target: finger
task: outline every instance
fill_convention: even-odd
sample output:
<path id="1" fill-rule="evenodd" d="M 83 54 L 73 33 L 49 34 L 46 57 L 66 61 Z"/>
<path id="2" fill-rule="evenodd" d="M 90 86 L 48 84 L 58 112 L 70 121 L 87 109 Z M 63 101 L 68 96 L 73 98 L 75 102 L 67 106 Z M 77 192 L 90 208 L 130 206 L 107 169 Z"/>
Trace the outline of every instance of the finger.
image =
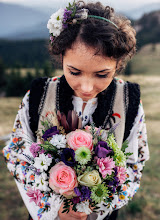
<path id="1" fill-rule="evenodd" d="M 87 217 L 86 213 L 76 212 L 72 211 L 74 212 L 70 212 L 70 214 L 72 217 L 79 218 Z"/>
<path id="2" fill-rule="evenodd" d="M 76 212 L 73 210 L 72 209 L 70 206 L 70 213 L 69 211 L 70 215 L 77 217 L 75 216 L 80 217 L 86 217 L 88 215 L 86 213 L 82 212 L 80 212 L 76 211 Z"/>

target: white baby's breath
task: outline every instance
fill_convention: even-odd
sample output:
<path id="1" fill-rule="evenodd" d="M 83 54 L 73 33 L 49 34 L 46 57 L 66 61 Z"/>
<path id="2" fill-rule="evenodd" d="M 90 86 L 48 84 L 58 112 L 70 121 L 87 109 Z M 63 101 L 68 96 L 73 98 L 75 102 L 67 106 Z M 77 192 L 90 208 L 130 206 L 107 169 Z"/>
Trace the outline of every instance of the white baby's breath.
<path id="1" fill-rule="evenodd" d="M 61 135 L 55 134 L 57 135 L 53 135 L 52 139 L 50 141 L 51 144 L 59 149 L 61 148 L 65 148 L 66 146 L 66 141 L 67 143 L 65 136 L 66 135 L 63 135 L 59 134 Z"/>

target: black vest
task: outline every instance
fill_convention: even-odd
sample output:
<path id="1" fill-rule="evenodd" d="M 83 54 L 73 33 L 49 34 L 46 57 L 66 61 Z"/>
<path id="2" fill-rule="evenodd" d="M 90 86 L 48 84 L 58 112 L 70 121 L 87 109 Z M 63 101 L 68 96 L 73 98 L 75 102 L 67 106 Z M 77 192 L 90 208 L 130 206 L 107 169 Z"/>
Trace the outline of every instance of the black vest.
<path id="1" fill-rule="evenodd" d="M 29 105 L 30 127 L 35 137 L 36 137 L 35 130 L 37 132 L 40 113 L 40 110 L 43 105 L 47 91 L 49 83 L 53 79 L 43 78 L 38 78 L 32 82 L 30 90 Z M 116 78 L 111 83 L 106 90 L 98 94 L 98 105 L 95 111 L 92 116 L 93 116 L 93 120 L 97 128 L 100 126 L 105 127 L 107 124 L 110 128 L 111 124 L 111 120 L 112 121 L 116 120 L 113 116 L 113 105 L 115 96 L 116 88 Z M 123 141 L 125 141 L 129 135 L 132 128 L 136 116 L 137 116 L 140 99 L 140 88 L 138 84 L 126 81 L 124 87 L 124 98 L 126 117 L 124 137 Z M 56 110 L 60 110 L 60 112 L 67 114 L 69 110 L 73 110 L 72 99 L 73 91 L 68 84 L 64 76 L 62 76 L 59 81 L 57 88 L 57 97 Z M 106 121 L 106 116 L 108 116 Z M 104 123 L 105 120 L 105 125 Z"/>

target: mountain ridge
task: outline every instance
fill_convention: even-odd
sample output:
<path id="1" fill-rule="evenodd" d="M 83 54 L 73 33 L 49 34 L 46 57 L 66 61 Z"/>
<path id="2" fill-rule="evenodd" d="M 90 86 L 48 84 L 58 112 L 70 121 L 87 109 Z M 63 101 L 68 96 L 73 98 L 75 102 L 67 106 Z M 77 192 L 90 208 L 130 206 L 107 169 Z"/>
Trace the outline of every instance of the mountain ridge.
<path id="1" fill-rule="evenodd" d="M 0 38 L 8 36 L 12 37 L 12 33 L 13 33 L 17 31 L 23 31 L 27 28 L 29 28 L 36 25 L 36 24 L 46 21 L 48 16 L 44 13 L 40 12 L 37 10 L 32 8 L 19 5 L 15 4 L 11 4 L 1 3 L 0 1 L 0 18 L 1 16 L 0 23 Z"/>
<path id="2" fill-rule="evenodd" d="M 51 14 L 50 13 L 52 10 L 54 14 L 55 9 L 52 9 L 48 8 L 48 14 L 44 9 L 45 13 L 42 13 L 42 11 L 38 11 L 37 9 L 19 5 L 17 4 L 11 4 L 1 3 L 0 1 L 0 18 L 1 16 L 0 23 L 0 38 L 12 40 L 37 39 L 44 39 L 48 38 L 49 35 L 47 27 L 47 22 Z M 141 18 L 134 21 L 135 27 L 138 33 L 138 36 L 141 36 L 142 28 L 141 20 L 144 16 L 148 16 L 148 13 L 152 13 L 153 12 L 149 12 L 144 14 Z M 142 13 L 142 8 L 144 10 L 143 11 L 152 10 L 156 5 L 156 9 L 160 8 L 160 3 L 153 3 L 151 8 L 150 4 L 143 7 L 144 8 L 140 7 L 139 9 Z M 122 12 L 121 14 L 128 14 L 128 17 L 131 17 L 135 10 L 132 10 L 132 14 L 130 11 L 126 12 Z M 155 27 L 150 27 L 150 30 L 154 28 Z M 147 22 L 149 22 L 149 19 L 146 19 Z M 12 20 L 12 22 L 9 21 Z"/>

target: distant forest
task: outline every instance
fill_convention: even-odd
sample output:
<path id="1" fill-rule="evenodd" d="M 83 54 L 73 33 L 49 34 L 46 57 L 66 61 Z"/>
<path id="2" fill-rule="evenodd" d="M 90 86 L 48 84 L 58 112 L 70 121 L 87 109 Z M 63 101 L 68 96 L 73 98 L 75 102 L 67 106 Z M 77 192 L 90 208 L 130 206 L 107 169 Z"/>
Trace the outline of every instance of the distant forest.
<path id="1" fill-rule="evenodd" d="M 50 77 L 55 70 L 55 66 L 59 68 L 61 67 L 57 62 L 51 61 L 47 46 L 47 42 L 44 40 L 13 41 L 1 40 L 0 43 L 0 78 L 1 76 L 0 85 L 0 96 L 23 96 L 30 87 L 31 82 L 36 78 L 46 76 Z M 32 72 L 28 71 L 23 75 L 21 69 L 27 68 L 33 68 Z"/>
<path id="2" fill-rule="evenodd" d="M 50 59 L 50 58 L 47 46 L 48 46 L 48 42 L 45 40 L 32 40 L 20 41 L 16 41 L 0 40 L 0 56 L 3 61 L 4 62 L 6 67 L 9 68 L 14 67 L 18 65 L 23 67 L 24 68 L 29 68 L 34 67 L 37 65 L 41 68 L 42 68 L 45 61 Z"/>

